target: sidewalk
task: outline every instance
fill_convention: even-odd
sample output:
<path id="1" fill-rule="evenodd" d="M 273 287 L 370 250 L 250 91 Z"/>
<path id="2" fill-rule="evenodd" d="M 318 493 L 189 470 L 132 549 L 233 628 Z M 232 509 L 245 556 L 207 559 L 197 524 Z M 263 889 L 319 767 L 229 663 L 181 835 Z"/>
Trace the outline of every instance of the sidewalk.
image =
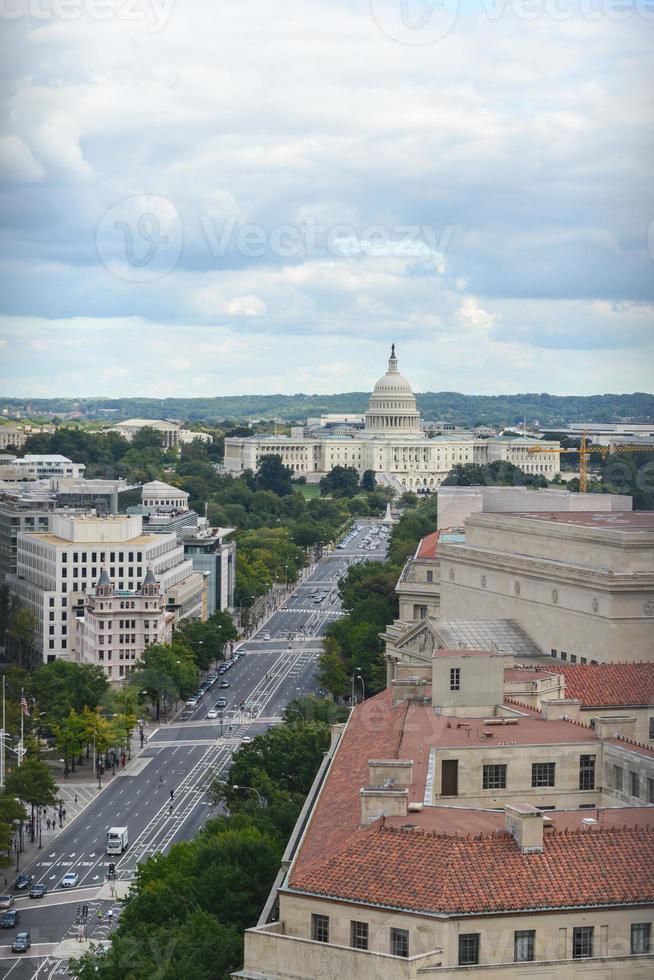
<path id="1" fill-rule="evenodd" d="M 6 887 L 11 886 L 18 873 L 30 871 L 30 866 L 38 859 L 39 855 L 45 854 L 51 849 L 54 842 L 73 822 L 120 774 L 128 773 L 131 767 L 147 747 L 150 734 L 162 726 L 163 722 L 147 722 L 144 727 L 145 741 L 142 748 L 138 734 L 133 738 L 134 744 L 131 759 L 123 769 L 117 766 L 115 776 L 110 768 L 102 775 L 102 788 L 98 789 L 97 778 L 92 778 L 90 761 L 78 768 L 69 777 L 58 782 L 58 798 L 63 801 L 62 810 L 66 810 L 66 816 L 59 823 L 58 806 L 46 808 L 46 813 L 42 819 L 41 838 L 42 847 L 40 849 L 38 830 L 33 843 L 29 838 L 29 831 L 25 827 L 23 833 L 23 849 L 20 853 L 19 862 L 19 872 L 15 871 L 15 863 L 10 867 L 0 870 L 0 885 L 4 876 Z M 47 830 L 47 819 L 53 820 L 53 826 Z M 57 780 L 57 773 L 53 771 L 53 777 Z M 27 806 L 28 815 L 31 809 Z"/>

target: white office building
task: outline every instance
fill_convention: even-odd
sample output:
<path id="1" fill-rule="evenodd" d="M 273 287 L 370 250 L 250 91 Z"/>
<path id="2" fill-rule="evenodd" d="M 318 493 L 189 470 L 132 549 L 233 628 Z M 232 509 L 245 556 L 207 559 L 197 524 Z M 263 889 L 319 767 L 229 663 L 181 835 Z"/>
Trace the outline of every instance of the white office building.
<path id="1" fill-rule="evenodd" d="M 36 620 L 35 647 L 45 661 L 70 657 L 75 648 L 75 616 L 83 611 L 86 593 L 94 586 L 104 567 L 117 590 L 137 591 L 150 567 L 166 597 L 166 608 L 178 621 L 189 618 L 206 618 L 207 590 L 204 574 L 194 571 L 192 561 L 185 557 L 183 543 L 173 534 L 143 533 L 141 516 L 71 516 L 52 514 L 49 533 L 19 533 L 17 537 L 16 573 L 6 577 L 9 587 L 29 608 Z"/>

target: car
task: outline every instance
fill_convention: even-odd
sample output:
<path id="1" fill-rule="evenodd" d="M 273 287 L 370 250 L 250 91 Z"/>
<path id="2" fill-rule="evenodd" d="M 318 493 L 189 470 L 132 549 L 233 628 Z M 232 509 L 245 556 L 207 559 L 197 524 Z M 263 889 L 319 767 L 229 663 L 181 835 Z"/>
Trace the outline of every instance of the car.
<path id="1" fill-rule="evenodd" d="M 13 952 L 19 953 L 24 952 L 30 949 L 31 945 L 30 932 L 20 932 L 15 935 L 11 948 Z"/>
<path id="2" fill-rule="evenodd" d="M 220 690 L 221 689 L 225 689 L 230 687 L 230 683 L 226 680 L 222 680 L 219 685 Z"/>
<path id="3" fill-rule="evenodd" d="M 43 897 L 47 892 L 47 886 L 41 883 L 37 883 L 32 885 L 29 893 L 29 897 L 33 899 L 39 899 Z"/>
<path id="4" fill-rule="evenodd" d="M 190 719 L 192 717 L 193 711 L 189 708 L 185 708 L 181 713 L 179 717 L 180 720 L 183 721 Z"/>
<path id="5" fill-rule="evenodd" d="M 60 883 L 60 887 L 65 888 L 71 888 L 77 886 L 79 878 L 78 874 L 74 872 L 67 872 L 62 878 Z"/>
<path id="6" fill-rule="evenodd" d="M 200 699 L 196 696 L 189 698 L 186 702 L 187 707 L 193 707 L 197 706 L 199 700 Z"/>
<path id="7" fill-rule="evenodd" d="M 33 880 L 33 876 L 28 874 L 20 874 L 17 878 L 14 886 L 16 891 L 27 890 L 31 885 Z"/>
<path id="8" fill-rule="evenodd" d="M 11 909 L 2 913 L 0 917 L 0 928 L 13 928 L 18 924 L 20 916 L 18 909 Z"/>
<path id="9" fill-rule="evenodd" d="M 213 708 L 208 711 L 207 715 L 207 719 L 211 719 L 212 720 L 217 718 L 219 713 L 219 709 Z"/>
<path id="10" fill-rule="evenodd" d="M 228 702 L 226 698 L 222 697 L 217 700 L 217 701 L 214 706 L 214 708 L 218 709 L 226 707 Z"/>
<path id="11" fill-rule="evenodd" d="M 241 744 L 248 744 L 252 743 L 253 739 L 249 736 L 245 735 L 247 736 L 243 736 L 241 740 Z"/>
<path id="12" fill-rule="evenodd" d="M 15 902 L 13 895 L 0 895 L 0 909 L 11 909 Z"/>
<path id="13" fill-rule="evenodd" d="M 268 641 L 271 639 L 271 635 L 267 630 L 263 635 L 263 639 L 264 641 Z"/>

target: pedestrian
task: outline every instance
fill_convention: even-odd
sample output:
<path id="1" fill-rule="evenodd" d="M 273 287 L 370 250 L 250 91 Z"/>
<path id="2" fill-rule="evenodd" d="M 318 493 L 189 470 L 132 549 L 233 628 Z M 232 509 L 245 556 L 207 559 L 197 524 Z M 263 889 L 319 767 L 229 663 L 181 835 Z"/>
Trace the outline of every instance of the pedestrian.
<path id="1" fill-rule="evenodd" d="M 77 794 L 75 794 L 74 799 L 74 803 L 77 804 L 78 802 L 78 798 Z"/>
<path id="2" fill-rule="evenodd" d="M 172 801 L 169 808 L 169 814 L 172 815 L 173 811 L 173 806 Z"/>
<path id="3" fill-rule="evenodd" d="M 64 821 L 66 818 L 67 812 L 65 808 L 64 808 L 62 812 L 63 817 Z"/>
<path id="4" fill-rule="evenodd" d="M 171 802 L 173 801 L 174 797 L 174 789 L 171 789 L 170 792 L 170 796 Z"/>
<path id="5" fill-rule="evenodd" d="M 164 776 L 160 775 L 159 780 L 160 784 L 163 785 L 164 781 L 163 777 Z"/>

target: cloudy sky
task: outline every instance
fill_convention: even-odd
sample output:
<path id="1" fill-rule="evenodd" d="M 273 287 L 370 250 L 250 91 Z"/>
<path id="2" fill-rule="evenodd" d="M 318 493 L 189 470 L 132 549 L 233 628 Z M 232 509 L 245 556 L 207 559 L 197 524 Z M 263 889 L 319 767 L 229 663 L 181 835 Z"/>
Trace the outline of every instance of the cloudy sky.
<path id="1" fill-rule="evenodd" d="M 389 345 L 397 342 L 401 368 L 417 390 L 457 390 L 470 393 L 654 391 L 654 216 L 651 77 L 654 7 L 625 0 L 355 0 L 1 0 L 0 151 L 2 238 L 0 321 L 0 394 L 19 396 L 203 395 L 368 389 L 384 369 Z"/>

